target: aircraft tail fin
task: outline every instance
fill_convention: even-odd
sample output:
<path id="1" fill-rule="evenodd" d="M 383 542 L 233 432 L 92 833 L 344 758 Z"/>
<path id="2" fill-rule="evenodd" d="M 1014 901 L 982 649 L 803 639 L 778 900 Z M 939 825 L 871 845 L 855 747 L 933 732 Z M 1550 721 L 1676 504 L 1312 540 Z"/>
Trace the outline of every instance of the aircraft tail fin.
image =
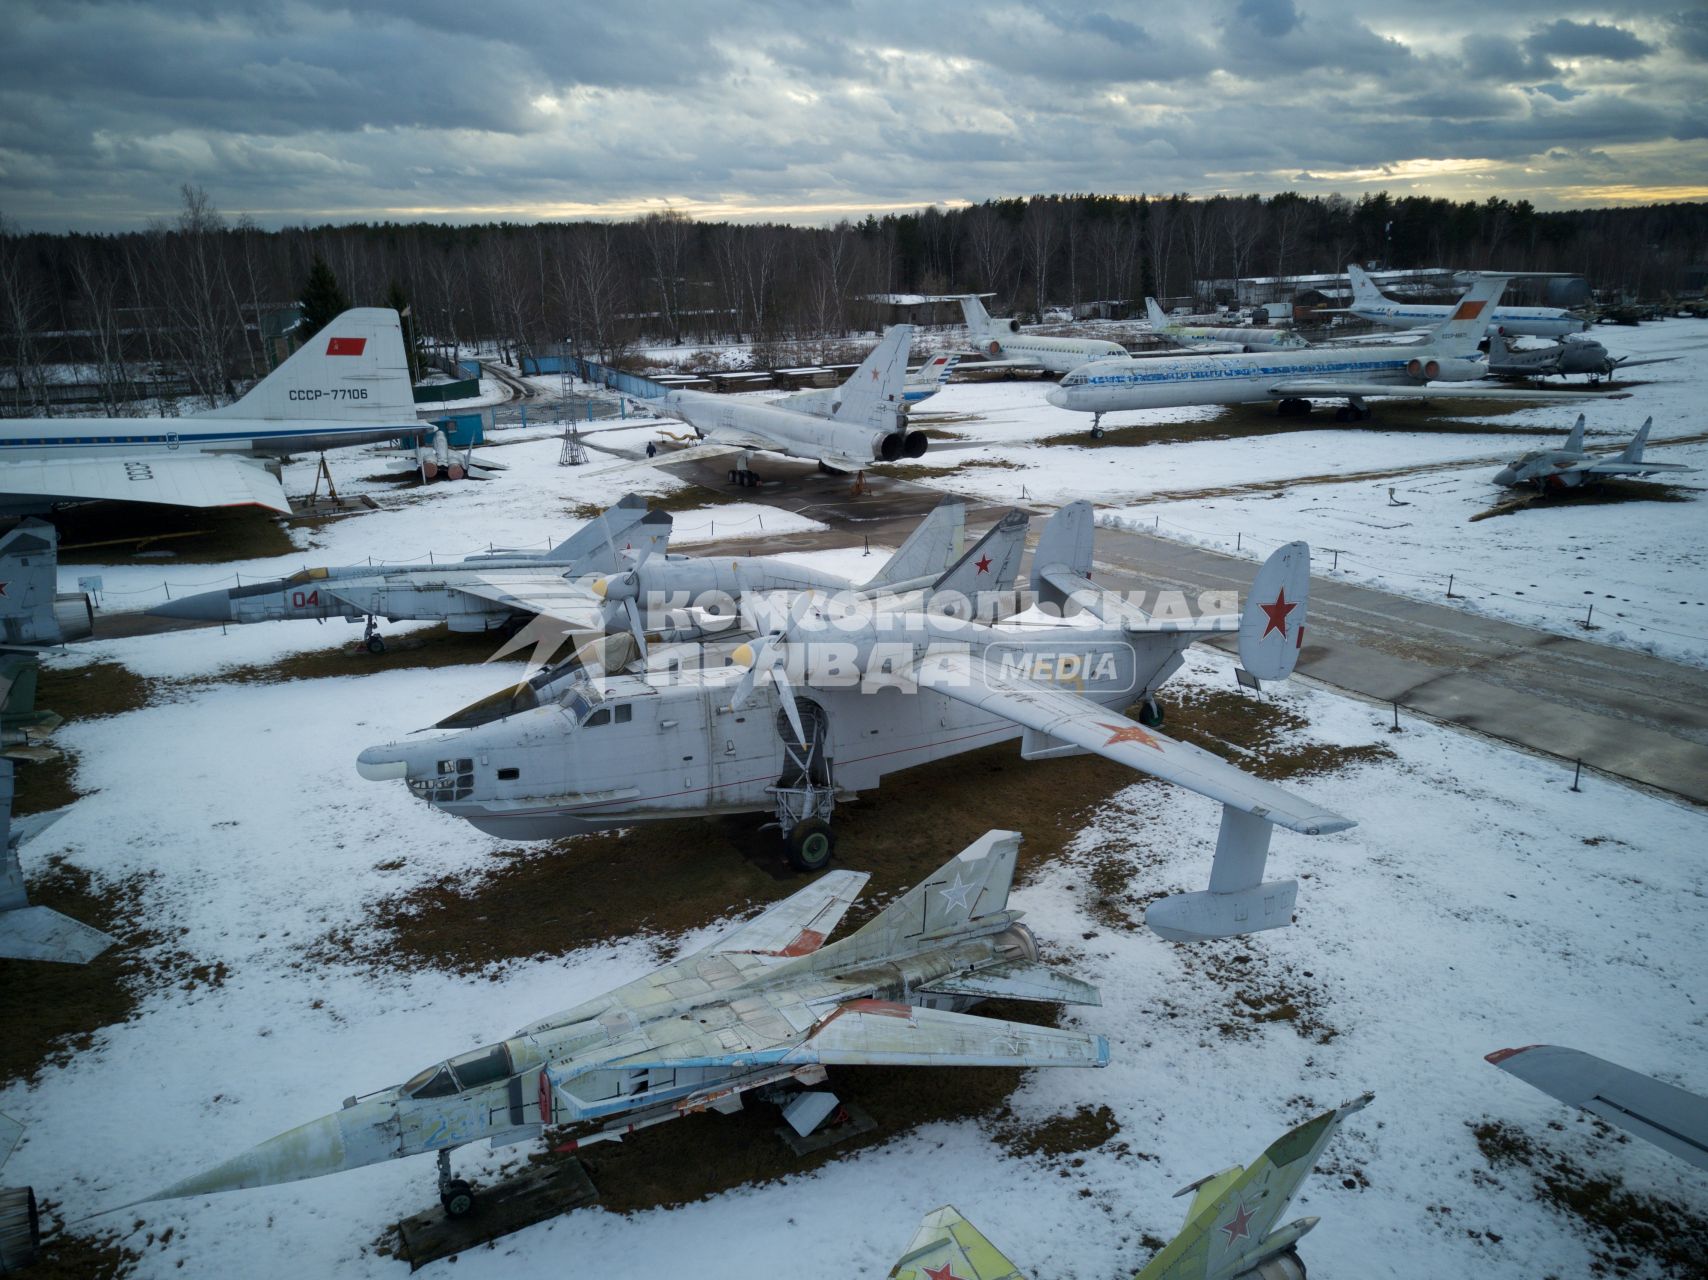
<path id="1" fill-rule="evenodd" d="M 398 312 L 384 308 L 355 308 L 340 314 L 235 403 L 194 415 L 200 418 L 245 418 L 275 420 L 318 419 L 357 422 L 381 422 L 412 426 L 418 421 Z"/>
<path id="2" fill-rule="evenodd" d="M 826 956 L 841 947 L 865 956 L 905 950 L 912 941 L 965 928 L 971 923 L 1005 912 L 1022 836 L 1017 832 L 992 829 L 954 856 L 933 875 L 893 902 L 849 937 L 819 953 Z"/>
<path id="3" fill-rule="evenodd" d="M 1368 273 L 1356 264 L 1348 264 L 1347 273 L 1352 292 L 1354 306 L 1385 304 L 1389 301 Z"/>
<path id="4" fill-rule="evenodd" d="M 981 539 L 942 574 L 930 589 L 927 608 L 951 616 L 966 616 L 965 604 L 977 609 L 979 601 L 990 594 L 1008 591 L 1015 580 L 1024 551 L 1029 515 L 1018 509 L 1011 509 Z"/>
<path id="5" fill-rule="evenodd" d="M 907 387 L 914 389 L 926 389 L 935 390 L 946 384 L 960 357 L 958 353 L 939 353 L 928 360 L 913 374 L 907 379 Z"/>
<path id="6" fill-rule="evenodd" d="M 1562 447 L 1567 452 L 1581 453 L 1583 449 L 1585 422 L 1585 415 L 1580 412 Z"/>
<path id="7" fill-rule="evenodd" d="M 906 1250 L 888 1274 L 889 1280 L 928 1280 L 932 1277 L 955 1277 L 959 1280 L 1027 1280 L 1014 1264 L 954 1207 L 946 1205 L 925 1215 Z"/>
<path id="8" fill-rule="evenodd" d="M 1617 461 L 1634 464 L 1642 462 L 1647 439 L 1652 423 L 1652 416 L 1647 418 L 1632 439 L 1618 456 Z"/>
<path id="9" fill-rule="evenodd" d="M 64 811 L 30 816 L 14 823 L 10 814 L 14 792 L 14 767 L 10 759 L 0 759 L 0 958 L 73 963 L 86 963 L 115 941 L 111 936 L 44 906 L 29 906 L 18 854 L 19 847 L 55 821 Z"/>
<path id="10" fill-rule="evenodd" d="M 1510 277 L 1499 275 L 1485 275 L 1475 280 L 1446 319 L 1439 323 L 1431 333 L 1428 342 L 1446 355 L 1458 357 L 1473 357 L 1486 331 L 1491 317 Z"/>
<path id="11" fill-rule="evenodd" d="M 1045 523 L 1032 561 L 1030 585 L 1041 605 L 1066 606 L 1069 596 L 1057 580 L 1065 575 L 1077 579 L 1088 578 L 1091 570 L 1095 535 L 1094 511 L 1089 501 L 1079 500 L 1059 508 Z"/>
<path id="12" fill-rule="evenodd" d="M 1489 348 L 1487 354 L 1488 364 L 1492 366 L 1507 359 L 1510 354 L 1510 350 L 1503 331 L 1498 329 L 1489 334 Z"/>
<path id="13" fill-rule="evenodd" d="M 1255 578 L 1242 613 L 1237 646 L 1242 666 L 1260 680 L 1283 680 L 1292 673 L 1302 648 L 1309 591 L 1310 552 L 1307 543 L 1296 541 L 1282 546 L 1269 556 Z"/>
<path id="14" fill-rule="evenodd" d="M 1153 297 L 1147 296 L 1145 300 L 1147 315 L 1153 332 L 1159 332 L 1169 327 L 1169 321 L 1167 315 Z"/>
<path id="15" fill-rule="evenodd" d="M 912 532 L 900 547 L 870 580 L 863 584 L 862 590 L 880 590 L 911 582 L 917 585 L 919 579 L 940 575 L 964 552 L 966 503 L 958 497 L 947 497 L 942 500 Z"/>
<path id="16" fill-rule="evenodd" d="M 885 431 L 896 430 L 904 404 L 906 363 L 913 332 L 912 325 L 901 324 L 887 329 L 882 340 L 841 387 L 841 397 L 830 415 L 832 420 L 869 426 Z"/>
<path id="17" fill-rule="evenodd" d="M 0 536 L 0 580 L 6 587 L 0 598 L 0 644 L 56 644 L 86 637 L 92 632 L 92 610 L 88 596 L 81 593 L 60 593 L 57 589 L 57 532 L 53 525 L 31 517 Z"/>
<path id="18" fill-rule="evenodd" d="M 630 566 L 622 555 L 626 551 L 644 555 L 665 554 L 674 524 L 669 513 L 647 511 L 644 498 L 629 494 L 620 502 L 589 521 L 571 537 L 552 549 L 548 558 L 566 564 L 573 564 L 579 573 L 618 573 Z"/>
<path id="19" fill-rule="evenodd" d="M 1189 1185 L 1177 1194 L 1194 1193 L 1183 1230 L 1135 1276 L 1135 1280 L 1215 1280 L 1252 1273 L 1269 1261 L 1294 1251 L 1298 1242 L 1318 1221 L 1312 1216 L 1281 1226 L 1276 1225 L 1343 1120 L 1366 1106 L 1374 1096 L 1368 1093 L 1337 1108 L 1315 1116 L 1277 1139 L 1249 1167 L 1236 1166 Z M 1302 1263 L 1294 1273 L 1277 1269 L 1275 1274 L 1304 1274 Z"/>
<path id="20" fill-rule="evenodd" d="M 615 538 L 645 515 L 648 501 L 642 495 L 626 494 L 616 503 L 586 522 L 569 537 L 552 548 L 545 557 L 554 560 L 575 561 L 591 554 L 606 544 L 608 530 L 610 538 Z"/>
<path id="21" fill-rule="evenodd" d="M 970 334 L 975 340 L 992 327 L 992 320 L 978 295 L 964 295 L 959 298 L 965 322 Z"/>

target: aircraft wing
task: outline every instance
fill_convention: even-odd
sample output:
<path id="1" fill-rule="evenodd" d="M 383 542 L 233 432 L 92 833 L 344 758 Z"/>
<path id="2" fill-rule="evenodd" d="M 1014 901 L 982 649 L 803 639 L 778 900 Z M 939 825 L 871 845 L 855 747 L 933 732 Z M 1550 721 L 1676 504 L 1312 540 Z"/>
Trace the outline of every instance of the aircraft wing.
<path id="1" fill-rule="evenodd" d="M 1285 380 L 1269 386 L 1268 393 L 1272 398 L 1319 397 L 1402 398 L 1423 400 L 1470 399 L 1552 402 L 1629 398 L 1629 394 L 1622 392 L 1596 394 L 1570 391 L 1534 391 L 1480 386 L 1477 381 L 1409 386 L 1399 384 L 1339 382 L 1328 380 Z"/>
<path id="2" fill-rule="evenodd" d="M 133 501 L 202 508 L 255 505 L 286 513 L 292 511 L 280 481 L 259 462 L 230 454 L 187 452 L 181 456 L 109 457 L 6 461 L 0 464 L 0 495 L 40 498 L 46 501 L 83 500 Z"/>
<path id="3" fill-rule="evenodd" d="M 1566 471 L 1600 475 L 1641 475 L 1653 472 L 1688 472 L 1696 469 L 1684 464 L 1641 461 L 1637 462 L 1626 462 L 1615 459 L 1606 459 L 1601 461 L 1581 463 L 1565 469 Z"/>
<path id="4" fill-rule="evenodd" d="M 808 954 L 820 948 L 868 881 L 869 874 L 837 869 L 826 874 L 807 887 L 779 902 L 696 954 L 701 955 L 744 953 L 781 959 Z"/>
<path id="5" fill-rule="evenodd" d="M 579 630 L 602 630 L 604 626 L 600 600 L 579 583 L 559 573 L 477 576 L 458 580 L 453 584 L 456 589 L 527 615 L 542 615 L 565 623 Z"/>
<path id="6" fill-rule="evenodd" d="M 1699 1168 L 1708 1169 L 1708 1099 L 1581 1051 L 1553 1045 L 1535 1045 L 1488 1054 L 1485 1060 L 1564 1103 L 1585 1110 L 1652 1143 Z"/>
<path id="7" fill-rule="evenodd" d="M 27 906 L 0 912 L 0 958 L 79 964 L 86 964 L 115 943 L 115 939 L 102 931 L 44 906 Z"/>
<path id="8" fill-rule="evenodd" d="M 965 362 L 959 366 L 963 372 L 976 372 L 983 369 L 999 369 L 1042 370 L 1046 367 L 1037 359 L 1025 357 L 1005 357 L 1001 358 L 987 358 Z"/>
<path id="9" fill-rule="evenodd" d="M 1107 1066 L 1110 1057 L 1107 1038 L 1091 1033 L 1038 1026 L 879 1000 L 861 999 L 838 1005 L 785 1061 L 836 1065 L 1007 1066 Z"/>
<path id="10" fill-rule="evenodd" d="M 950 1280 L 1027 1280 L 1023 1273 L 953 1206 L 943 1206 L 924 1217 L 904 1253 L 888 1274 L 890 1280 Z"/>
<path id="11" fill-rule="evenodd" d="M 1356 824 L 1274 784 L 1258 778 L 1206 750 L 1173 739 L 1071 691 L 1004 672 L 986 657 L 966 651 L 944 653 L 932 650 L 914 666 L 921 686 L 1013 721 L 1038 732 L 1203 794 L 1231 807 L 1304 834 L 1322 834 L 1348 829 Z"/>

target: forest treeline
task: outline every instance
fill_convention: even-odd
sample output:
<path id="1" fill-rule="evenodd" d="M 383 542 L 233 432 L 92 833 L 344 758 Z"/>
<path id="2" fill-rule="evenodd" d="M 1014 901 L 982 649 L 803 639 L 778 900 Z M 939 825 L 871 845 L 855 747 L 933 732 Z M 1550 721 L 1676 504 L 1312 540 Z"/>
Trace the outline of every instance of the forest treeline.
<path id="1" fill-rule="evenodd" d="M 125 412 L 143 382 L 171 375 L 196 403 L 219 403 L 268 367 L 259 320 L 304 297 L 317 258 L 354 305 L 408 305 L 415 332 L 452 352 L 471 343 L 494 343 L 511 355 L 572 350 L 611 361 L 640 342 L 795 344 L 835 340 L 881 320 L 873 293 L 994 291 L 997 314 L 1104 299 L 1193 298 L 1197 282 L 1251 275 L 1287 276 L 1340 270 L 1350 261 L 1409 266 L 1570 271 L 1612 296 L 1651 299 L 1682 293 L 1687 268 L 1708 261 L 1708 204 L 1544 212 L 1523 201 L 1465 202 L 1381 193 L 1359 197 L 1042 196 L 891 215 L 821 227 L 701 222 L 671 211 L 620 222 L 455 225 L 379 223 L 263 230 L 247 218 L 226 219 L 199 188 L 185 186 L 179 215 L 138 232 L 101 235 L 22 233 L 0 226 L 0 412 L 47 411 L 46 387 L 66 364 L 78 364 L 109 413 Z"/>

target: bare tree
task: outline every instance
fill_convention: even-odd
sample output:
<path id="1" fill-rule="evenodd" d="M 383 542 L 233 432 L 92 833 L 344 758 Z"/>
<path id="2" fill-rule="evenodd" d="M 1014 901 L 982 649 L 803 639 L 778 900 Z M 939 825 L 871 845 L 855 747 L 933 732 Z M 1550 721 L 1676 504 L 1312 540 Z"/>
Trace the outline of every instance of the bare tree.
<path id="1" fill-rule="evenodd" d="M 1038 196 L 1028 202 L 1021 229 L 1022 244 L 1032 278 L 1034 291 L 1034 309 L 1040 317 L 1047 303 L 1049 268 L 1061 238 L 1061 216 L 1054 202 Z"/>

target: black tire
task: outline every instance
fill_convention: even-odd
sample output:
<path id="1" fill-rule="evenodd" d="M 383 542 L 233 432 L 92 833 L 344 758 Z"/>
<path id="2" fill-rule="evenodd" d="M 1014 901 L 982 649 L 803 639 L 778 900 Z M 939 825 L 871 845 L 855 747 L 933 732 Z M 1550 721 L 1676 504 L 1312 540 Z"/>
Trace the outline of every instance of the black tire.
<path id="1" fill-rule="evenodd" d="M 1342 406 L 1336 409 L 1335 415 L 1338 422 L 1345 423 L 1353 420 L 1355 411 L 1347 406 Z"/>
<path id="2" fill-rule="evenodd" d="M 441 1204 L 447 1216 L 453 1218 L 462 1218 L 472 1213 L 476 1205 L 476 1199 L 472 1186 L 466 1180 L 456 1179 L 449 1182 L 441 1193 Z"/>
<path id="3" fill-rule="evenodd" d="M 1104 429 L 1099 426 L 1094 426 L 1090 432 L 1091 439 L 1102 439 L 1105 433 Z"/>
<path id="4" fill-rule="evenodd" d="M 728 473 L 729 482 L 733 484 L 739 484 L 740 482 L 738 478 L 739 474 L 737 470 L 731 469 Z"/>
<path id="5" fill-rule="evenodd" d="M 785 841 L 786 851 L 790 862 L 797 870 L 810 872 L 821 870 L 828 865 L 834 855 L 835 835 L 829 823 L 819 819 L 809 819 L 793 827 Z"/>
<path id="6" fill-rule="evenodd" d="M 1165 713 L 1161 704 L 1154 699 L 1147 699 L 1141 706 L 1137 717 L 1140 724 L 1150 728 L 1160 728 L 1165 720 Z"/>
<path id="7" fill-rule="evenodd" d="M 367 638 L 365 642 L 365 647 L 370 654 L 383 654 L 386 650 L 386 644 L 382 636 L 374 635 Z"/>

